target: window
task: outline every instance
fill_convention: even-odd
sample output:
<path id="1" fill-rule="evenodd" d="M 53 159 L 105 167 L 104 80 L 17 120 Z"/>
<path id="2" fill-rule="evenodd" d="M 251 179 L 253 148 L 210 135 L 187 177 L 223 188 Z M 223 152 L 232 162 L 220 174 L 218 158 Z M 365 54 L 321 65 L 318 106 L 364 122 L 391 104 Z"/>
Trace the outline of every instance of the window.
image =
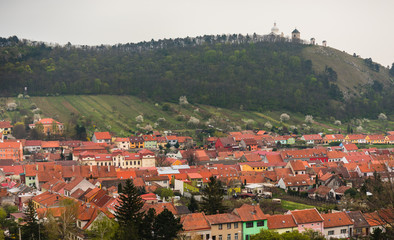
<path id="1" fill-rule="evenodd" d="M 347 233 L 347 229 L 341 229 L 341 234 L 346 234 Z"/>
<path id="2" fill-rule="evenodd" d="M 218 238 L 218 240 L 223 240 L 222 235 L 219 235 Z"/>
<path id="3" fill-rule="evenodd" d="M 237 229 L 238 227 L 238 223 L 234 223 L 234 228 Z"/>
<path id="4" fill-rule="evenodd" d="M 238 233 L 235 233 L 234 236 L 234 240 L 238 240 Z"/>
<path id="5" fill-rule="evenodd" d="M 252 228 L 253 226 L 253 222 L 247 222 L 246 224 L 246 228 Z"/>
<path id="6" fill-rule="evenodd" d="M 264 226 L 264 221 L 258 221 L 257 224 L 258 227 Z"/>
<path id="7" fill-rule="evenodd" d="M 227 234 L 227 240 L 231 240 L 231 234 Z"/>
<path id="8" fill-rule="evenodd" d="M 227 229 L 231 229 L 231 223 L 228 223 L 227 225 Z"/>
<path id="9" fill-rule="evenodd" d="M 223 226 L 222 224 L 219 224 L 218 227 L 219 230 L 222 230 Z"/>
<path id="10" fill-rule="evenodd" d="M 334 235 L 334 230 L 330 230 L 332 231 L 328 231 L 328 235 Z"/>

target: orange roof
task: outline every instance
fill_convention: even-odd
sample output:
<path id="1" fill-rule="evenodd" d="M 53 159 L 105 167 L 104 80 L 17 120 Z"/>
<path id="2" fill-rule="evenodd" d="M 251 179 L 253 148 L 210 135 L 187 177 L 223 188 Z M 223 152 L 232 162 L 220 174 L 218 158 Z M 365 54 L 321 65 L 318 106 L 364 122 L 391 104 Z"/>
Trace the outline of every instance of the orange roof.
<path id="1" fill-rule="evenodd" d="M 384 140 L 385 137 L 382 135 L 376 134 L 374 135 L 368 135 L 367 137 L 371 140 Z"/>
<path id="2" fill-rule="evenodd" d="M 181 223 L 183 226 L 183 230 L 186 231 L 193 231 L 210 229 L 211 228 L 206 218 L 204 213 L 192 213 L 181 217 Z"/>
<path id="3" fill-rule="evenodd" d="M 297 160 L 293 161 L 290 161 L 290 165 L 291 165 L 294 171 L 305 171 L 306 169 L 305 165 L 304 165 L 303 161 Z"/>
<path id="4" fill-rule="evenodd" d="M 328 154 L 327 155 L 328 159 L 336 159 L 341 158 L 347 155 L 347 154 L 341 151 L 330 151 L 326 153 Z"/>
<path id="5" fill-rule="evenodd" d="M 60 146 L 60 142 L 58 141 L 42 141 L 41 146 L 43 148 L 59 148 Z"/>
<path id="6" fill-rule="evenodd" d="M 352 143 L 350 144 L 343 144 L 343 148 L 344 148 L 348 151 L 353 151 L 358 150 L 358 146 L 357 148 L 356 144 Z"/>
<path id="7" fill-rule="evenodd" d="M 321 135 L 317 134 L 311 134 L 309 135 L 303 135 L 303 137 L 306 141 L 311 140 L 322 140 L 322 139 Z"/>
<path id="8" fill-rule="evenodd" d="M 148 202 L 145 202 L 141 210 L 142 211 L 147 211 L 151 208 L 153 208 L 155 210 L 156 214 L 157 215 L 164 211 L 164 209 L 166 209 L 173 213 L 175 215 L 179 214 L 178 213 L 175 207 L 172 203 L 154 203 L 152 204 Z"/>
<path id="9" fill-rule="evenodd" d="M 292 216 L 293 215 L 287 214 L 289 215 L 278 215 L 268 216 L 267 220 L 268 224 L 268 229 L 278 229 L 289 228 L 293 228 L 297 227 L 297 225 L 294 220 Z"/>
<path id="10" fill-rule="evenodd" d="M 233 212 L 238 215 L 241 219 L 243 221 L 251 221 L 262 220 L 267 219 L 267 215 L 264 214 L 261 209 L 259 205 L 253 205 L 245 204 L 238 208 L 234 209 L 234 211 Z"/>
<path id="11" fill-rule="evenodd" d="M 364 216 L 370 226 L 382 226 L 386 225 L 386 222 L 381 218 L 377 212 L 372 212 L 370 213 L 363 213 Z"/>
<path id="12" fill-rule="evenodd" d="M 211 225 L 218 224 L 223 224 L 227 223 L 240 222 L 242 221 L 241 218 L 234 214 L 230 213 L 224 213 L 222 214 L 209 215 L 205 217 Z"/>
<path id="13" fill-rule="evenodd" d="M 20 149 L 22 145 L 22 143 L 20 142 L 12 142 L 6 141 L 8 142 L 0 142 L 0 148 L 2 149 L 11 148 Z"/>
<path id="14" fill-rule="evenodd" d="M 196 173 L 187 173 L 187 176 L 191 179 L 199 179 L 204 178 L 200 175 L 202 174 Z"/>
<path id="15" fill-rule="evenodd" d="M 245 153 L 244 156 L 248 162 L 261 161 L 262 161 L 262 159 L 258 154 L 254 153 Z"/>
<path id="16" fill-rule="evenodd" d="M 319 180 L 324 181 L 324 182 L 331 178 L 331 177 L 334 175 L 328 172 L 327 173 L 322 176 L 321 176 Z"/>
<path id="17" fill-rule="evenodd" d="M 96 138 L 96 139 L 100 140 L 104 140 L 111 139 L 111 136 L 109 132 L 95 132 L 94 135 Z"/>
<path id="18" fill-rule="evenodd" d="M 40 123 L 44 125 L 50 125 L 54 123 L 52 122 L 54 122 L 59 125 L 61 125 L 63 124 L 51 118 L 45 118 L 43 119 L 42 119 L 36 122 L 35 124 Z"/>
<path id="19" fill-rule="evenodd" d="M 316 209 L 306 209 L 304 210 L 298 210 L 290 211 L 290 212 L 293 216 L 297 224 L 311 223 L 318 222 L 323 222 L 324 220 Z"/>
<path id="20" fill-rule="evenodd" d="M 11 128 L 14 126 L 12 126 L 10 121 L 0 121 L 0 128 Z"/>
<path id="21" fill-rule="evenodd" d="M 321 214 L 321 216 L 324 220 L 324 228 L 328 228 L 344 226 L 352 225 L 354 224 L 353 222 L 348 215 L 344 212 L 337 212 L 333 213 Z"/>
<path id="22" fill-rule="evenodd" d="M 116 137 L 115 142 L 129 142 L 130 141 L 129 138 L 117 138 Z"/>

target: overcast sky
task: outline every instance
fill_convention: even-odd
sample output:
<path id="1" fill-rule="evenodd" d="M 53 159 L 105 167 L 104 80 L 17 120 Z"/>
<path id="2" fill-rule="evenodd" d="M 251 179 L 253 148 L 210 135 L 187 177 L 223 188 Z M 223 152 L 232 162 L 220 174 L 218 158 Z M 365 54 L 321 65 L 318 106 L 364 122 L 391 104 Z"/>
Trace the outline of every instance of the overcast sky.
<path id="1" fill-rule="evenodd" d="M 0 37 L 7 37 L 15 35 L 25 39 L 63 44 L 67 43 L 89 45 L 112 44 L 156 40 L 165 38 L 190 37 L 208 34 L 238 33 L 245 34 L 268 34 L 275 21 L 281 32 L 288 36 L 295 27 L 301 32 L 301 38 L 308 40 L 313 36 L 320 45 L 323 40 L 327 40 L 329 46 L 345 51 L 351 54 L 356 53 L 364 58 L 369 57 L 385 66 L 390 65 L 394 62 L 394 0 L 237 0 L 142 0 L 138 1 L 128 0 L 0 0 Z"/>

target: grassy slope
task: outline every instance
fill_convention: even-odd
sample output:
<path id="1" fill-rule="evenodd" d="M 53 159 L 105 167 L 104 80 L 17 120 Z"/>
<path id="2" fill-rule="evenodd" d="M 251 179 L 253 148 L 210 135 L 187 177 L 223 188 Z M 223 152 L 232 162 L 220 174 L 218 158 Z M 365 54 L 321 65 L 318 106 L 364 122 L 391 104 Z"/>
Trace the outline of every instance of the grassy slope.
<path id="1" fill-rule="evenodd" d="M 130 135 L 129 130 L 137 131 L 135 117 L 141 114 L 144 116 L 144 122 L 139 125 L 144 126 L 149 123 L 153 126 L 157 119 L 162 117 L 166 119 L 165 123 L 156 128 L 160 130 L 171 129 L 194 132 L 192 127 L 187 124 L 187 119 L 191 116 L 198 118 L 202 124 L 211 119 L 215 120 L 212 125 L 218 128 L 225 129 L 229 125 L 233 127 L 239 126 L 244 130 L 246 126 L 245 122 L 248 118 L 254 120 L 254 128 L 264 129 L 264 125 L 268 120 L 272 125 L 279 126 L 284 126 L 288 127 L 292 125 L 296 126 L 301 130 L 305 115 L 298 113 L 289 113 L 291 117 L 290 122 L 282 123 L 278 120 L 282 111 L 272 111 L 263 113 L 237 110 L 232 110 L 203 105 L 194 105 L 190 104 L 185 107 L 172 103 L 168 103 L 171 109 L 170 111 L 163 111 L 162 107 L 162 103 L 158 104 L 150 101 L 143 101 L 137 97 L 129 96 L 95 95 L 83 95 L 73 96 L 69 95 L 67 96 L 45 97 L 33 97 L 30 99 L 8 99 L 8 101 L 16 101 L 19 106 L 29 111 L 30 106 L 33 102 L 42 110 L 42 117 L 51 117 L 65 123 L 72 118 L 72 114 L 81 116 L 92 121 L 97 130 L 104 131 L 111 131 L 121 136 L 126 136 Z M 317 122 L 310 127 L 330 134 L 339 130 L 345 133 L 347 125 L 345 124 L 339 127 L 334 125 L 331 120 L 314 117 Z M 383 129 L 394 129 L 394 122 L 388 121 L 384 123 L 375 120 L 368 123 L 364 121 L 363 126 L 366 132 L 383 132 Z M 16 121 L 21 116 L 21 112 L 5 112 L 3 118 Z M 185 115 L 185 120 L 177 120 L 178 115 Z M 88 130 L 92 131 L 95 129 L 91 128 Z M 334 129 L 330 132 L 328 129 Z M 3 102 L 7 101 L 2 99 Z"/>
<path id="2" fill-rule="evenodd" d="M 388 69 L 381 67 L 379 73 L 371 70 L 364 64 L 363 59 L 355 57 L 346 53 L 329 47 L 315 46 L 306 47 L 301 54 L 307 59 L 312 60 L 314 69 L 319 72 L 324 71 L 326 66 L 333 68 L 338 73 L 338 85 L 342 91 L 347 92 L 350 94 L 358 94 L 360 86 L 369 84 L 376 80 L 388 86 L 394 80 L 390 80 Z"/>
<path id="3" fill-rule="evenodd" d="M 315 208 L 315 206 L 303 204 L 302 203 L 298 203 L 290 201 L 282 200 L 281 203 L 283 208 L 287 210 L 294 210 L 298 209 L 299 210 Z"/>

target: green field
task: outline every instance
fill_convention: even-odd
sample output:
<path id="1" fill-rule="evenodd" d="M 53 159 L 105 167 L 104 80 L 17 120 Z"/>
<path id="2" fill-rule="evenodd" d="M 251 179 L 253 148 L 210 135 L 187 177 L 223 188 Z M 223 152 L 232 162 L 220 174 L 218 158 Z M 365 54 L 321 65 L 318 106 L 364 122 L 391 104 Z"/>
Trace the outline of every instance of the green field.
<path id="1" fill-rule="evenodd" d="M 290 201 L 282 200 L 281 203 L 283 208 L 287 210 L 294 210 L 299 209 L 297 210 L 308 209 L 315 208 L 315 206 L 303 204 Z"/>
<path id="2" fill-rule="evenodd" d="M 32 105 L 36 105 L 40 110 L 41 118 L 50 117 L 66 124 L 73 119 L 79 119 L 89 123 L 87 127 L 89 135 L 94 131 L 109 131 L 115 133 L 119 136 L 128 136 L 132 133 L 137 131 L 149 124 L 156 130 L 171 130 L 182 131 L 194 136 L 195 129 L 202 128 L 212 125 L 217 131 L 217 136 L 222 131 L 236 131 L 240 129 L 259 129 L 270 130 L 263 125 L 268 121 L 274 126 L 291 128 L 291 126 L 297 127 L 299 133 L 311 133 L 322 132 L 327 134 L 340 132 L 346 133 L 347 124 L 355 123 L 344 123 L 340 126 L 333 125 L 333 119 L 324 119 L 317 116 L 313 118 L 315 122 L 306 126 L 304 120 L 306 115 L 299 113 L 293 113 L 286 111 L 290 116 L 290 120 L 284 123 L 280 122 L 280 116 L 284 111 L 255 112 L 236 109 L 225 109 L 211 106 L 195 104 L 181 105 L 177 103 L 162 103 L 145 100 L 132 96 L 102 95 L 68 95 L 64 96 L 32 97 L 30 99 L 0 98 L 1 119 L 7 119 L 16 122 L 22 121 L 25 116 L 33 117 Z M 394 121 L 387 121 L 370 120 L 362 122 L 363 132 L 371 132 L 384 133 L 386 129 L 394 129 Z M 13 101 L 18 104 L 18 111 L 8 111 L 4 110 L 7 103 Z M 192 125 L 187 122 L 191 116 L 200 120 L 199 125 Z M 136 121 L 137 115 L 142 115 L 144 120 L 141 124 Z M 353 130 L 357 127 L 352 125 Z"/>

